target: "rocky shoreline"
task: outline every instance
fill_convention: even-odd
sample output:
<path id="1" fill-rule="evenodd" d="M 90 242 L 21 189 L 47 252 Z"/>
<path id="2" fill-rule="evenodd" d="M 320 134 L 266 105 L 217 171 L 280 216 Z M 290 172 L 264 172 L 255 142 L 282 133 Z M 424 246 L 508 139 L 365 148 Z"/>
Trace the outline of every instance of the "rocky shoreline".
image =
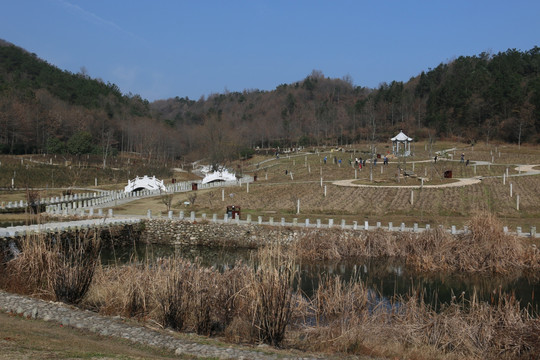
<path id="1" fill-rule="evenodd" d="M 251 359 L 255 360 L 280 359 L 317 359 L 304 357 L 285 357 L 281 354 L 268 354 L 268 348 L 260 351 L 239 349 L 234 347 L 220 347 L 177 338 L 171 335 L 142 326 L 128 323 L 120 317 L 109 317 L 100 315 L 90 311 L 80 309 L 61 303 L 41 300 L 0 291 L 0 311 L 16 314 L 29 319 L 37 319 L 56 322 L 65 326 L 88 330 L 103 336 L 108 336 L 121 338 L 138 343 L 172 350 L 178 355 L 184 354 L 199 357 L 211 357 L 221 359 Z"/>

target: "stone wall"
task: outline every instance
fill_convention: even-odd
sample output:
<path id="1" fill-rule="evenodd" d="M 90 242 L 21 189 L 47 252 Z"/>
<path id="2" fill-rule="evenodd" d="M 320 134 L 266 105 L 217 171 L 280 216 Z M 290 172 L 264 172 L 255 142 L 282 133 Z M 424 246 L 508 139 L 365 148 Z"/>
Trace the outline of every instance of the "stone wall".
<path id="1" fill-rule="evenodd" d="M 193 222 L 180 220 L 158 219 L 147 219 L 141 227 L 144 229 L 141 235 L 141 240 L 150 243 L 175 244 L 182 245 L 226 246 L 237 247 L 244 247 L 255 248 L 261 245 L 276 242 L 284 244 L 289 244 L 297 239 L 306 230 L 298 227 L 258 225 L 259 224 L 243 224 L 239 225 L 231 223 L 216 223 L 207 221 L 197 222 Z"/>
<path id="2" fill-rule="evenodd" d="M 121 246 L 128 246 L 140 241 L 143 227 L 138 224 L 131 224 L 107 226 L 84 229 L 71 229 L 66 231 L 52 232 L 45 232 L 41 234 L 26 235 L 11 237 L 0 237 L 0 263 L 3 257 L 8 259 L 12 257 L 13 245 L 17 249 L 21 248 L 21 243 L 28 235 L 31 240 L 33 236 L 42 236 L 47 242 L 60 240 L 68 242 L 78 238 L 91 238 L 96 235 L 101 239 L 101 243 L 104 248 L 109 248 Z"/>

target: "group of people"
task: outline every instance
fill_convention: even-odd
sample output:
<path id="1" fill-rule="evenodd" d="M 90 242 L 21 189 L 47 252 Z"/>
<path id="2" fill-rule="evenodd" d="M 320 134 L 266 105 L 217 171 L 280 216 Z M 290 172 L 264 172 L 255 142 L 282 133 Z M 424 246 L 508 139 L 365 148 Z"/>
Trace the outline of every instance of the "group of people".
<path id="1" fill-rule="evenodd" d="M 358 158 L 357 156 L 354 161 L 354 167 L 360 169 L 361 169 L 366 166 L 366 159 Z M 341 165 L 342 161 L 342 159 L 338 159 L 335 155 L 332 163 Z M 388 157 L 385 155 L 383 159 L 383 163 L 384 165 L 388 165 L 389 161 Z M 328 158 L 326 155 L 323 159 L 324 164 L 327 164 Z M 377 165 L 377 158 L 376 158 L 374 159 L 373 160 L 373 165 Z M 352 165 L 352 161 L 350 159 L 348 164 Z"/>
<path id="2" fill-rule="evenodd" d="M 361 169 L 366 166 L 366 159 L 362 159 L 361 157 L 359 158 L 355 158 L 355 169 L 356 167 L 360 169 Z M 383 163 L 384 165 L 388 165 L 389 159 L 388 161 L 388 157 L 385 155 L 383 159 Z M 376 158 L 374 159 L 373 160 L 373 165 L 376 166 L 377 164 L 378 159 Z"/>
<path id="3" fill-rule="evenodd" d="M 463 153 L 461 153 L 460 159 L 460 163 L 465 163 L 465 166 L 468 166 L 470 162 L 470 160 L 469 159 L 465 160 L 465 154 Z M 434 158 L 434 163 L 436 163 L 438 159 L 438 155 L 435 155 Z"/>

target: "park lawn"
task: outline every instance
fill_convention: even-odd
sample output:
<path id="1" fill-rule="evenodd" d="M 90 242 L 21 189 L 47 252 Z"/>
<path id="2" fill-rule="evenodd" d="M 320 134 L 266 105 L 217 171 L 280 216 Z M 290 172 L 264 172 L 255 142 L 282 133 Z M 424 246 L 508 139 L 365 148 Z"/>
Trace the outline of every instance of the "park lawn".
<path id="1" fill-rule="evenodd" d="M 101 336 L 88 331 L 62 326 L 57 323 L 26 319 L 6 313 L 0 311 L 0 356 L 0 360 L 25 359 L 136 359 L 191 359 L 195 357 L 181 356 L 175 356 L 173 352 L 154 347 L 146 346 L 115 338 Z"/>

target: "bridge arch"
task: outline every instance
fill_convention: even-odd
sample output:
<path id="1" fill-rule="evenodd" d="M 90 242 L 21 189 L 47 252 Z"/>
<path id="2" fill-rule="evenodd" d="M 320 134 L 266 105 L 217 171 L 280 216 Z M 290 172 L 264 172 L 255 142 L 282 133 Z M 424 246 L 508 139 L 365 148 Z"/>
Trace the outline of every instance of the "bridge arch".
<path id="1" fill-rule="evenodd" d="M 149 177 L 146 175 L 142 177 L 137 177 L 132 180 L 128 180 L 128 184 L 124 190 L 125 193 L 142 190 L 142 189 L 153 190 L 160 190 L 166 192 L 167 190 L 165 186 L 163 180 L 158 180 L 155 176 Z"/>

